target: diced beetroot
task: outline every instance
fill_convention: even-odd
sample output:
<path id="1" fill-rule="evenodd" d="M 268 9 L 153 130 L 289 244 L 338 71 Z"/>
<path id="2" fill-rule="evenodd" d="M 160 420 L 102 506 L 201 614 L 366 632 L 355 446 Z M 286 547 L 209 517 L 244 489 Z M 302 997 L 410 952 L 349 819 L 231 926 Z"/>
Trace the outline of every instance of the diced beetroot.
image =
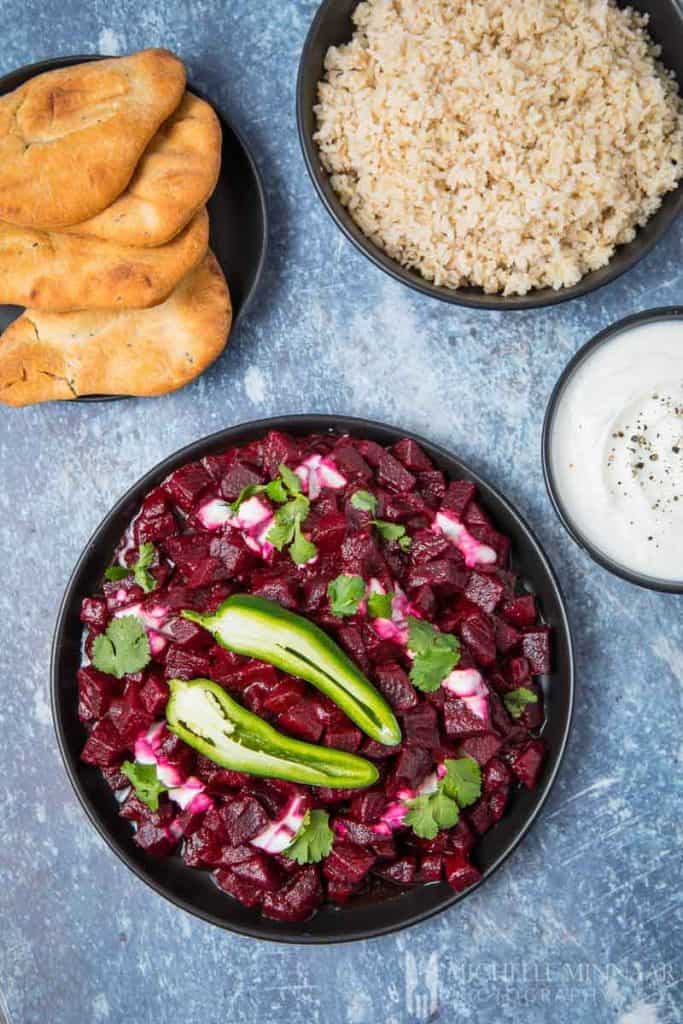
<path id="1" fill-rule="evenodd" d="M 477 663 L 484 666 L 492 665 L 496 658 L 496 651 L 495 638 L 492 625 L 489 618 L 481 611 L 473 615 L 469 615 L 460 625 L 460 635 L 467 645 Z"/>
<path id="2" fill-rule="evenodd" d="M 172 833 L 168 816 L 160 813 L 153 815 L 138 828 L 133 837 L 136 844 L 153 857 L 164 857 L 169 855 L 177 845 L 178 840 Z"/>
<path id="3" fill-rule="evenodd" d="M 234 847 L 246 843 L 264 830 L 269 823 L 269 819 L 262 806 L 253 796 L 246 795 L 231 800 L 220 807 L 219 812 L 224 823 L 229 843 Z"/>
<path id="4" fill-rule="evenodd" d="M 385 866 L 381 866 L 375 869 L 375 873 L 384 879 L 398 885 L 411 885 L 415 880 L 417 866 L 416 859 L 413 855 L 407 855 L 396 860 Z"/>
<path id="5" fill-rule="evenodd" d="M 512 744 L 520 742 L 526 735 L 526 730 L 522 724 L 511 718 L 497 693 L 490 693 L 489 700 L 489 708 L 491 724 L 498 734 L 504 737 L 506 744 Z"/>
<path id="6" fill-rule="evenodd" d="M 169 512 L 153 519 L 141 519 L 137 520 L 134 526 L 133 533 L 136 544 L 140 545 L 147 542 L 151 542 L 155 543 L 171 537 L 178 531 L 178 525 L 175 518 L 172 513 Z"/>
<path id="7" fill-rule="evenodd" d="M 362 741 L 362 735 L 361 731 L 350 723 L 332 724 L 326 728 L 322 741 L 323 745 L 348 752 L 355 753 L 358 749 Z"/>
<path id="8" fill-rule="evenodd" d="M 371 848 L 378 861 L 383 860 L 394 860 L 398 855 L 396 845 L 392 837 L 380 839 L 373 844 Z"/>
<path id="9" fill-rule="evenodd" d="M 440 594 L 445 596 L 461 592 L 466 584 L 468 576 L 465 566 L 447 558 L 442 558 L 419 564 L 414 566 L 409 569 L 406 579 L 407 586 L 412 589 L 428 585 Z"/>
<path id="10" fill-rule="evenodd" d="M 444 499 L 446 491 L 446 484 L 444 474 L 437 470 L 417 472 L 417 487 L 419 492 L 432 509 L 436 509 L 440 506 Z"/>
<path id="11" fill-rule="evenodd" d="M 502 744 L 500 738 L 492 733 L 485 733 L 484 735 L 471 737 L 460 742 L 458 746 L 459 756 L 467 756 L 473 758 L 482 766 L 486 765 L 489 760 L 497 754 Z"/>
<path id="12" fill-rule="evenodd" d="M 317 519 L 311 523 L 310 534 L 311 539 L 321 553 L 330 553 L 338 551 L 344 539 L 346 528 L 346 520 L 343 514 L 336 512 Z"/>
<path id="13" fill-rule="evenodd" d="M 525 631 L 522 636 L 522 650 L 530 664 L 532 674 L 536 675 L 551 672 L 550 630 L 548 626 L 543 625 Z"/>
<path id="14" fill-rule="evenodd" d="M 439 745 L 440 737 L 436 709 L 430 704 L 423 702 L 403 713 L 403 727 L 405 742 L 408 746 L 428 748 L 433 748 Z"/>
<path id="15" fill-rule="evenodd" d="M 362 482 L 369 481 L 372 476 L 372 470 L 361 454 L 349 444 L 343 442 L 334 448 L 334 460 L 339 470 L 349 482 Z"/>
<path id="16" fill-rule="evenodd" d="M 469 821 L 475 830 L 477 834 L 482 835 L 491 828 L 494 823 L 494 819 L 490 812 L 488 798 L 482 797 L 471 807 L 467 811 Z"/>
<path id="17" fill-rule="evenodd" d="M 188 562 L 206 557 L 211 553 L 212 537 L 205 533 L 192 533 L 170 537 L 164 541 L 163 547 L 167 555 L 175 564 L 181 571 Z"/>
<path id="18" fill-rule="evenodd" d="M 360 752 L 363 757 L 381 761 L 386 760 L 396 754 L 396 748 L 389 746 L 369 738 L 362 741 L 362 746 Z"/>
<path id="19" fill-rule="evenodd" d="M 167 731 L 159 747 L 159 753 L 165 757 L 171 765 L 177 768 L 183 775 L 187 776 L 193 774 L 196 757 L 195 751 L 181 740 L 179 737 L 169 731 Z"/>
<path id="20" fill-rule="evenodd" d="M 507 765 L 498 758 L 492 758 L 487 764 L 483 774 L 483 788 L 485 793 L 489 794 L 498 789 L 509 786 L 511 779 L 510 771 Z"/>
<path id="21" fill-rule="evenodd" d="M 207 557 L 195 561 L 187 561 L 185 568 L 185 573 L 187 586 L 193 589 L 204 587 L 228 578 L 230 574 L 222 562 L 215 558 Z"/>
<path id="22" fill-rule="evenodd" d="M 280 889 L 277 893 L 267 893 L 264 898 L 262 908 L 265 916 L 273 919 L 290 922 L 301 921 L 305 920 L 312 915 L 323 900 L 323 892 L 318 868 L 314 865 L 307 865 L 294 874 Z"/>
<path id="23" fill-rule="evenodd" d="M 411 439 L 405 438 L 394 444 L 391 450 L 393 454 L 408 470 L 415 471 L 427 471 L 432 470 L 433 466 L 431 461 L 417 443 Z"/>
<path id="24" fill-rule="evenodd" d="M 450 554 L 454 546 L 441 534 L 434 533 L 430 530 L 419 530 L 413 536 L 409 553 L 411 564 L 416 566 Z"/>
<path id="25" fill-rule="evenodd" d="M 251 593 L 267 600 L 273 601 L 286 608 L 294 610 L 298 607 L 298 594 L 299 588 L 296 580 L 286 579 L 276 574 L 268 573 L 257 574 L 255 571 L 252 575 L 252 582 Z"/>
<path id="26" fill-rule="evenodd" d="M 509 762 L 514 774 L 526 788 L 532 789 L 536 786 L 545 754 L 545 745 L 542 740 L 531 740 L 512 751 Z"/>
<path id="27" fill-rule="evenodd" d="M 516 647 L 521 642 L 521 634 L 517 629 L 497 616 L 492 616 L 496 646 L 499 651 L 504 654 L 508 653 Z"/>
<path id="28" fill-rule="evenodd" d="M 185 512 L 189 512 L 199 497 L 212 483 L 211 476 L 199 462 L 193 462 L 181 467 L 173 472 L 162 484 L 162 488 L 175 504 Z"/>
<path id="29" fill-rule="evenodd" d="M 458 480 L 449 482 L 443 504 L 443 508 L 454 513 L 460 519 L 462 519 L 469 503 L 474 497 L 476 490 L 475 485 L 469 481 L 461 480 Z"/>
<path id="30" fill-rule="evenodd" d="M 445 834 L 444 850 L 448 853 L 459 853 L 467 857 L 473 848 L 476 842 L 476 836 L 464 816 L 461 815 L 456 825 Z"/>
<path id="31" fill-rule="evenodd" d="M 377 835 L 374 831 L 371 825 L 356 821 L 351 818 L 340 818 L 335 819 L 334 826 L 334 830 L 339 839 L 344 840 L 362 846 L 368 846 L 374 844 L 377 840 Z"/>
<path id="32" fill-rule="evenodd" d="M 352 799 L 350 809 L 350 815 L 360 822 L 367 823 L 373 823 L 379 820 L 383 812 L 387 802 L 386 797 L 383 792 L 375 790 L 369 790 L 357 795 Z"/>
<path id="33" fill-rule="evenodd" d="M 240 579 L 244 578 L 256 563 L 256 556 L 247 546 L 245 541 L 241 535 L 235 531 L 230 531 L 212 537 L 209 548 L 211 556 L 220 561 L 228 575 Z"/>
<path id="34" fill-rule="evenodd" d="M 385 450 L 383 447 L 376 442 L 367 440 L 355 442 L 358 449 L 369 464 L 376 469 Z"/>
<path id="35" fill-rule="evenodd" d="M 422 612 L 424 617 L 428 619 L 433 619 L 435 615 L 437 606 L 437 599 L 434 591 L 429 585 L 425 584 L 415 590 L 411 596 L 412 602 L 418 610 Z"/>
<path id="36" fill-rule="evenodd" d="M 444 706 L 444 718 L 446 734 L 452 739 L 462 739 L 478 735 L 487 731 L 487 724 L 471 710 L 465 701 L 457 698 L 448 698 Z"/>
<path id="37" fill-rule="evenodd" d="M 219 863 L 221 857 L 222 845 L 220 836 L 203 825 L 185 841 L 182 854 L 184 862 L 191 867 L 206 867 L 213 866 Z"/>
<path id="38" fill-rule="evenodd" d="M 306 687 L 302 680 L 287 676 L 278 680 L 275 685 L 265 696 L 263 702 L 263 710 L 269 714 L 278 715 L 288 710 L 301 701 L 305 693 Z"/>
<path id="39" fill-rule="evenodd" d="M 324 727 L 316 713 L 315 705 L 310 700 L 302 700 L 279 715 L 277 721 L 278 727 L 299 738 L 309 742 L 316 743 L 322 735 Z"/>
<path id="40" fill-rule="evenodd" d="M 210 677 L 210 662 L 208 656 L 195 652 L 189 651 L 175 645 L 170 644 L 164 667 L 165 679 L 171 679 L 176 678 L 184 680 Z"/>
<path id="41" fill-rule="evenodd" d="M 489 796 L 488 801 L 489 812 L 493 822 L 496 823 L 502 818 L 507 805 L 509 793 L 509 787 L 503 785 Z"/>
<path id="42" fill-rule="evenodd" d="M 102 588 L 105 596 L 108 611 L 113 612 L 128 605 L 138 603 L 144 596 L 142 589 L 137 585 L 131 576 L 119 581 L 105 581 Z"/>
<path id="43" fill-rule="evenodd" d="M 117 766 L 111 767 L 104 767 L 100 769 L 111 790 L 115 792 L 119 792 L 130 787 L 130 780 L 121 772 Z"/>
<path id="44" fill-rule="evenodd" d="M 250 879 L 240 878 L 232 869 L 222 868 L 214 871 L 214 878 L 221 889 L 236 899 L 247 908 L 253 908 L 259 906 L 264 900 L 265 890 L 255 888 Z"/>
<path id="45" fill-rule="evenodd" d="M 346 723 L 349 721 L 343 711 L 327 696 L 317 692 L 311 699 L 316 715 L 325 727 L 332 725 Z"/>
<path id="46" fill-rule="evenodd" d="M 101 718 L 108 710 L 113 699 L 121 693 L 123 683 L 115 677 L 99 671 L 93 665 L 81 668 L 78 672 L 79 700 L 78 712 L 80 720 L 84 722 Z"/>
<path id="47" fill-rule="evenodd" d="M 221 497 L 229 501 L 234 501 L 245 487 L 263 483 L 264 475 L 254 467 L 240 462 L 235 462 L 223 477 L 220 486 Z"/>
<path id="48" fill-rule="evenodd" d="M 226 769 L 219 766 L 209 759 L 201 755 L 197 755 L 194 772 L 202 781 L 206 783 L 212 791 L 224 792 L 240 788 L 246 784 L 250 778 L 247 774 Z"/>
<path id="49" fill-rule="evenodd" d="M 276 892 L 280 887 L 282 879 L 279 870 L 271 858 L 259 851 L 254 851 L 249 858 L 233 865 L 232 870 L 235 875 L 256 888 L 264 892 Z"/>
<path id="50" fill-rule="evenodd" d="M 503 674 L 508 684 L 510 689 L 515 689 L 526 685 L 530 678 L 530 665 L 528 659 L 522 656 L 508 658 L 503 667 Z"/>
<path id="51" fill-rule="evenodd" d="M 323 875 L 329 879 L 335 879 L 346 884 L 356 885 L 363 879 L 375 862 L 375 856 L 358 846 L 348 842 L 335 840 L 331 852 L 323 863 Z"/>
<path id="52" fill-rule="evenodd" d="M 166 683 L 158 675 L 152 674 L 146 681 L 140 691 L 140 701 L 145 710 L 154 718 L 159 717 L 165 709 L 169 696 L 169 689 Z"/>
<path id="53" fill-rule="evenodd" d="M 425 854 L 420 859 L 420 867 L 415 879 L 416 882 L 427 883 L 436 882 L 441 880 L 443 869 L 443 860 L 441 854 Z"/>
<path id="54" fill-rule="evenodd" d="M 519 629 L 526 627 L 532 626 L 536 623 L 537 615 L 535 601 L 534 597 L 529 594 L 514 598 L 503 605 L 502 610 L 503 618 L 510 624 Z"/>
<path id="55" fill-rule="evenodd" d="M 261 697 L 258 707 L 262 708 L 262 702 L 275 692 L 280 682 L 280 677 L 273 667 L 255 659 L 251 659 L 239 665 L 233 670 L 231 684 L 236 689 L 246 691 L 257 683 L 261 689 Z M 251 708 L 252 703 L 247 702 Z"/>
<path id="56" fill-rule="evenodd" d="M 356 625 L 346 625 L 339 628 L 338 633 L 338 639 L 341 644 L 362 670 L 367 673 L 370 668 L 370 664 L 363 641 L 361 631 Z"/>
<path id="57" fill-rule="evenodd" d="M 137 824 L 141 823 L 149 819 L 154 813 L 137 795 L 133 789 L 126 798 L 121 807 L 119 812 L 121 817 Z M 131 784 L 127 779 L 129 788 Z"/>
<path id="58" fill-rule="evenodd" d="M 525 729 L 529 731 L 538 729 L 542 726 L 545 716 L 543 691 L 536 681 L 531 681 L 527 684 L 527 688 L 534 692 L 537 698 L 536 703 L 530 703 L 526 705 L 519 720 Z"/>
<path id="59" fill-rule="evenodd" d="M 265 471 L 271 479 L 279 476 L 279 465 L 283 463 L 292 468 L 297 464 L 301 456 L 301 446 L 290 436 L 278 431 L 269 431 L 263 441 L 263 462 Z"/>
<path id="60" fill-rule="evenodd" d="M 453 889 L 457 892 L 461 892 L 478 882 L 481 878 L 481 873 L 469 861 L 457 854 L 445 858 L 445 871 L 447 880 Z"/>
<path id="61" fill-rule="evenodd" d="M 192 650 L 203 650 L 211 644 L 210 634 L 200 626 L 181 617 L 172 617 L 164 626 L 163 632 L 174 645 Z"/>
<path id="62" fill-rule="evenodd" d="M 84 598 L 81 604 L 80 617 L 80 621 L 89 626 L 92 631 L 96 633 L 102 632 L 106 627 L 109 617 L 106 602 L 100 598 Z"/>
<path id="63" fill-rule="evenodd" d="M 345 802 L 352 799 L 356 792 L 354 789 L 347 789 L 323 787 L 315 787 L 315 792 L 321 804 L 336 804 Z"/>
<path id="64" fill-rule="evenodd" d="M 503 583 L 494 576 L 472 571 L 469 576 L 465 590 L 465 596 L 485 612 L 491 614 L 495 609 L 502 597 L 504 588 Z"/>
<path id="65" fill-rule="evenodd" d="M 417 705 L 418 701 L 417 693 L 410 681 L 408 675 L 398 663 L 390 662 L 376 666 L 375 672 L 375 680 L 378 688 L 385 697 L 395 711 L 405 711 Z"/>
<path id="66" fill-rule="evenodd" d="M 89 764 L 103 767 L 118 764 L 122 761 L 126 750 L 125 742 L 120 737 L 113 723 L 107 718 L 103 718 L 95 725 L 84 746 L 81 756 L 81 760 Z"/>
<path id="67" fill-rule="evenodd" d="M 393 785 L 389 784 L 387 789 L 397 789 L 405 785 L 411 788 L 415 788 L 422 781 L 432 767 L 433 761 L 431 754 L 426 750 L 419 747 L 404 747 L 398 756 L 393 774 Z"/>
<path id="68" fill-rule="evenodd" d="M 389 490 L 399 494 L 411 491 L 415 485 L 415 477 L 392 455 L 387 450 L 383 449 L 380 455 L 376 471 L 378 483 Z"/>

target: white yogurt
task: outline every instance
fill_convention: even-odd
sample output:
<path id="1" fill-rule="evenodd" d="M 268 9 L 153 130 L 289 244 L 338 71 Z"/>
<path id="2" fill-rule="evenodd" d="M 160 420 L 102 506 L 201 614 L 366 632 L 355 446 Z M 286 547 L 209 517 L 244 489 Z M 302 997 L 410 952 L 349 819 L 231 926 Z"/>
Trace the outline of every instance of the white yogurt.
<path id="1" fill-rule="evenodd" d="M 550 462 L 556 492 L 576 530 L 595 548 L 625 568 L 650 577 L 670 581 L 683 581 L 683 319 L 672 318 L 624 330 L 595 349 L 571 376 L 556 406 L 550 437 Z"/>

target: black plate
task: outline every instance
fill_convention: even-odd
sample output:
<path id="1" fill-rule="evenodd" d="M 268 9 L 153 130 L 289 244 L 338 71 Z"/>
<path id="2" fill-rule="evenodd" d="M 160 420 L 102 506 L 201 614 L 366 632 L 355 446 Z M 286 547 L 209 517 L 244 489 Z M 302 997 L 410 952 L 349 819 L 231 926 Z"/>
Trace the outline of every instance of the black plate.
<path id="1" fill-rule="evenodd" d="M 630 570 L 603 553 L 600 549 L 591 543 L 575 524 L 560 496 L 552 469 L 551 451 L 553 425 L 558 404 L 572 376 L 597 348 L 627 329 L 665 320 L 676 320 L 683 323 L 683 305 L 647 310 L 615 322 L 596 335 L 576 352 L 561 374 L 551 394 L 545 414 L 542 435 L 542 459 L 544 476 L 547 492 L 560 521 L 573 540 L 587 553 L 592 560 L 612 573 L 640 587 L 663 592 L 683 594 L 683 582 L 664 580 Z"/>
<path id="2" fill-rule="evenodd" d="M 233 309 L 233 331 L 253 298 L 264 266 L 267 244 L 267 212 L 265 194 L 260 174 L 248 147 L 239 133 L 203 92 L 188 81 L 187 88 L 212 106 L 220 120 L 222 131 L 222 155 L 220 175 L 214 193 L 207 205 L 210 218 L 210 244 L 222 268 L 229 285 Z M 84 62 L 106 58 L 93 54 L 64 56 L 27 65 L 0 78 L 0 95 L 7 94 L 41 73 Z M 22 311 L 21 307 L 0 305 L 0 331 L 4 330 Z M 83 396 L 76 401 L 105 401 L 118 400 L 128 396 Z"/>
<path id="3" fill-rule="evenodd" d="M 95 590 L 121 536 L 146 492 L 183 463 L 262 436 L 273 428 L 298 435 L 334 431 L 390 444 L 402 437 L 414 437 L 432 459 L 449 477 L 463 477 L 476 482 L 483 503 L 499 528 L 513 539 L 513 565 L 537 595 L 544 620 L 554 629 L 554 672 L 541 678 L 548 716 L 543 734 L 549 751 L 537 789 L 517 792 L 509 813 L 476 844 L 475 857 L 485 881 L 519 843 L 543 806 L 558 772 L 570 729 L 574 692 L 572 640 L 563 598 L 551 566 L 528 526 L 507 500 L 455 456 L 421 438 L 375 422 L 338 416 L 304 415 L 263 420 L 228 428 L 183 448 L 147 473 L 119 500 L 91 537 L 70 579 L 60 609 L 52 648 L 51 696 L 54 721 L 61 753 L 74 790 L 92 823 L 123 862 L 156 891 L 188 911 L 216 925 L 258 938 L 299 943 L 340 942 L 379 936 L 421 921 L 463 899 L 445 883 L 419 886 L 379 902 L 357 902 L 337 910 L 327 905 L 310 921 L 296 925 L 269 921 L 218 890 L 209 873 L 186 867 L 178 856 L 156 861 L 134 844 L 129 823 L 118 815 L 116 802 L 99 770 L 78 761 L 86 734 L 77 717 L 78 690 L 76 674 L 80 664 L 82 627 L 79 618 L 80 600 Z M 93 879 L 93 894 L 98 886 L 107 884 L 105 879 Z"/>
<path id="4" fill-rule="evenodd" d="M 337 225 L 352 243 L 377 266 L 396 279 L 422 293 L 447 302 L 470 307 L 500 310 L 528 309 L 560 303 L 586 294 L 611 282 L 633 266 L 650 250 L 673 222 L 683 206 L 683 185 L 665 196 L 659 210 L 637 234 L 633 242 L 619 247 L 608 265 L 586 275 L 574 286 L 557 291 L 550 288 L 538 289 L 523 296 L 486 295 L 479 287 L 451 289 L 431 284 L 418 272 L 402 267 L 369 239 L 356 224 L 331 187 L 327 172 L 323 169 L 313 137 L 316 125 L 313 112 L 318 81 L 322 78 L 325 54 L 330 46 L 337 46 L 349 41 L 353 32 L 351 15 L 360 0 L 323 0 L 310 28 L 300 59 L 297 87 L 297 116 L 299 136 L 307 168 L 320 199 Z M 675 0 L 619 0 L 619 6 L 631 6 L 650 15 L 649 31 L 656 42 L 662 46 L 662 59 L 666 66 L 675 71 L 678 81 L 683 89 L 683 7 Z"/>

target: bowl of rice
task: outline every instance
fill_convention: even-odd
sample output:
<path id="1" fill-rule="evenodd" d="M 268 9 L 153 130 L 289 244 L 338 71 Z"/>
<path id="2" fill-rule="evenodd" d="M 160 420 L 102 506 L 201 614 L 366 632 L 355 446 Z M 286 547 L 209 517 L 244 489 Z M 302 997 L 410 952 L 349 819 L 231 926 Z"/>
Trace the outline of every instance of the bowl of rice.
<path id="1" fill-rule="evenodd" d="M 612 281 L 644 256 L 673 222 L 683 206 L 683 7 L 675 0 L 636 3 L 629 6 L 609 0 L 323 0 L 311 26 L 301 57 L 297 88 L 298 129 L 306 165 L 321 200 L 341 230 L 372 262 L 405 284 L 433 297 L 465 306 L 496 309 L 536 308 L 581 296 Z"/>

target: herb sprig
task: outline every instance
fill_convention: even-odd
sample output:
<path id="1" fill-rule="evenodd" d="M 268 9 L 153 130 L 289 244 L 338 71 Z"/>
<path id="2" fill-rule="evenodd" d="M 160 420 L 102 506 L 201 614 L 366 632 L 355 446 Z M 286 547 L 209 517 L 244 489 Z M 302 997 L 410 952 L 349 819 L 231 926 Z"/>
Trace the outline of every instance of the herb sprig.
<path id="1" fill-rule="evenodd" d="M 371 523 L 378 531 L 383 540 L 390 541 L 397 541 L 401 550 L 407 550 L 411 546 L 412 540 L 403 525 L 379 519 L 373 518 Z M 366 511 L 374 515 L 377 510 L 378 501 L 374 495 L 364 490 L 357 490 L 352 496 L 350 500 L 352 507 L 360 511 Z"/>
<path id="2" fill-rule="evenodd" d="M 334 835 L 329 825 L 329 815 L 327 811 L 321 810 L 313 810 L 306 813 L 301 827 L 292 843 L 283 851 L 284 855 L 301 865 L 319 862 L 330 853 L 333 843 Z"/>
<path id="3" fill-rule="evenodd" d="M 151 659 L 150 645 L 143 624 L 137 616 L 127 615 L 111 620 L 104 634 L 97 635 L 93 643 L 92 664 L 99 670 L 120 679 L 125 675 L 137 672 L 144 668 Z"/>
<path id="4" fill-rule="evenodd" d="M 443 762 L 447 773 L 440 779 L 434 792 L 429 794 L 422 794 L 406 802 L 409 808 L 404 820 L 404 824 L 410 826 L 416 835 L 429 840 L 434 839 L 440 829 L 450 828 L 457 823 L 461 809 L 474 803 L 481 794 L 481 769 L 473 758 L 465 757 L 458 759 L 447 759 Z"/>
<path id="5" fill-rule="evenodd" d="M 156 586 L 156 581 L 149 569 L 155 558 L 156 550 L 153 542 L 145 542 L 140 546 L 137 560 L 131 567 L 126 567 L 115 565 L 108 568 L 104 574 L 105 578 L 110 581 L 118 581 L 128 577 L 133 576 L 136 584 L 142 588 L 145 593 L 153 591 Z"/>
<path id="6" fill-rule="evenodd" d="M 409 615 L 407 619 L 408 627 L 408 647 L 414 656 L 410 677 L 412 684 L 424 692 L 434 692 L 439 688 L 442 682 L 460 661 L 460 645 L 457 637 L 451 634 L 441 632 L 427 622 Z"/>
<path id="7" fill-rule="evenodd" d="M 168 787 L 159 781 L 155 764 L 141 764 L 137 762 L 125 761 L 121 766 L 121 771 L 129 780 L 134 788 L 137 795 L 152 811 L 157 811 L 159 807 L 159 796 L 163 793 L 168 791 Z"/>

